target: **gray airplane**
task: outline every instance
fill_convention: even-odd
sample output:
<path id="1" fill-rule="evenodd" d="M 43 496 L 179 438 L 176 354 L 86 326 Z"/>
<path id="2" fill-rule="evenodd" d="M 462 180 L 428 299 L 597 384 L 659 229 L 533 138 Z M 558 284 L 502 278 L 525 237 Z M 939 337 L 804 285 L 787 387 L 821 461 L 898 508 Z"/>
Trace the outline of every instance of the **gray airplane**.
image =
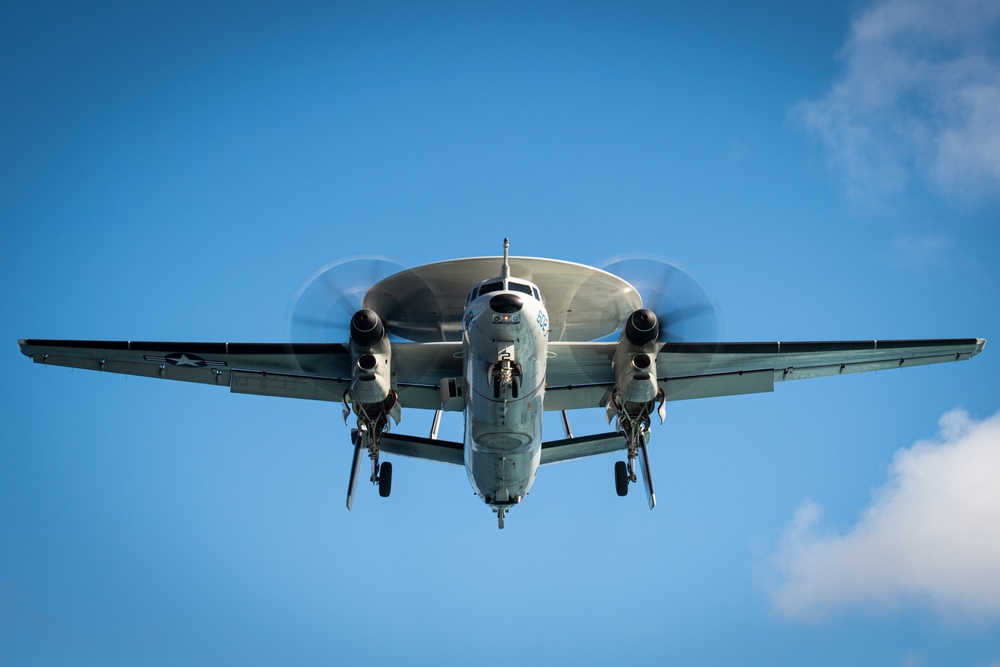
<path id="1" fill-rule="evenodd" d="M 608 271 L 560 260 L 509 256 L 505 238 L 503 256 L 450 260 L 399 271 L 367 289 L 360 308 L 350 316 L 349 339 L 346 343 L 205 343 L 21 339 L 19 349 L 36 363 L 218 385 L 240 393 L 342 402 L 345 422 L 353 412 L 357 422 L 350 435 L 354 450 L 346 504 L 351 510 L 365 453 L 371 461 L 370 478 L 384 498 L 391 494 L 392 464 L 379 458 L 385 453 L 464 465 L 474 490 L 496 515 L 502 529 L 506 512 L 526 498 L 541 465 L 618 451 L 627 453 L 613 468 L 617 495 L 624 496 L 641 474 L 650 509 L 656 506 L 647 448 L 653 414 L 663 420 L 665 401 L 774 391 L 775 382 L 965 360 L 984 350 L 984 338 L 813 342 L 683 342 L 666 335 L 676 315 L 645 307 L 637 287 Z M 565 411 L 585 408 L 603 408 L 614 431 L 574 438 Z M 402 407 L 436 411 L 429 438 L 391 433 L 389 421 L 400 422 Z M 464 442 L 449 442 L 436 437 L 443 411 L 464 412 Z M 561 411 L 566 438 L 548 441 L 542 439 L 543 413 Z"/>

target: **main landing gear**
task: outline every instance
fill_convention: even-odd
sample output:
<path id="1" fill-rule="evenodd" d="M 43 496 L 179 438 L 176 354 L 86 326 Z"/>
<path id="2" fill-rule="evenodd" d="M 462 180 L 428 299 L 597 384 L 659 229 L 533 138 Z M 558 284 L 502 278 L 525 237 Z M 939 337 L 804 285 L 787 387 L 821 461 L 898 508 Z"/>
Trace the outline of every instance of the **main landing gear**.
<path id="1" fill-rule="evenodd" d="M 655 495 L 651 478 L 647 446 L 650 430 L 650 415 L 655 407 L 663 419 L 663 394 L 658 397 L 660 401 L 658 409 L 654 400 L 647 403 L 626 403 L 619 401 L 616 391 L 612 396 L 608 404 L 609 420 L 617 415 L 619 429 L 624 435 L 627 445 L 627 461 L 616 461 L 614 469 L 616 494 L 626 497 L 630 483 L 637 482 L 636 462 L 638 458 L 642 472 L 643 480 L 650 509 L 655 508 Z"/>
<path id="2" fill-rule="evenodd" d="M 357 428 L 351 430 L 351 436 L 355 449 L 349 482 L 347 498 L 347 509 L 352 510 L 354 495 L 360 473 L 361 461 L 366 451 L 371 462 L 371 471 L 369 480 L 373 485 L 377 485 L 380 497 L 390 497 L 392 481 L 392 462 L 379 462 L 380 455 L 379 444 L 382 434 L 388 430 L 390 416 L 395 416 L 399 409 L 396 395 L 393 391 L 384 402 L 376 404 L 366 404 L 354 403 L 354 410 L 357 415 Z M 345 420 L 350 413 L 347 393 L 345 392 L 344 404 Z"/>
<path id="3" fill-rule="evenodd" d="M 616 494 L 621 497 L 627 495 L 630 482 L 635 484 L 638 480 L 636 469 L 636 460 L 641 456 L 644 480 L 650 488 L 652 483 L 649 479 L 648 458 L 646 446 L 648 434 L 648 429 L 631 431 L 623 430 L 628 444 L 628 461 L 616 461 L 614 470 Z M 655 498 L 651 503 L 651 509 L 655 502 Z"/>
<path id="4" fill-rule="evenodd" d="M 628 441 L 628 464 L 624 461 L 615 461 L 615 492 L 620 496 L 628 496 L 628 484 L 640 481 L 635 472 L 635 460 L 639 459 L 642 469 L 642 478 L 646 488 L 646 497 L 649 502 L 649 510 L 656 506 L 656 496 L 653 492 L 653 482 L 649 470 L 649 451 L 646 446 L 646 439 L 649 435 L 649 430 L 641 430 L 634 433 L 625 432 L 625 437 Z"/>
<path id="5" fill-rule="evenodd" d="M 648 430 L 639 430 L 631 432 L 625 430 L 625 435 L 628 442 L 628 462 L 622 461 L 617 461 L 614 468 L 616 492 L 618 496 L 627 496 L 629 484 L 638 481 L 635 463 L 638 457 L 641 466 L 644 485 L 650 509 L 655 508 L 655 495 L 651 478 L 647 444 Z"/>
<path id="6" fill-rule="evenodd" d="M 630 481 L 630 476 L 625 461 L 616 461 L 614 469 L 615 473 L 615 484 L 617 495 L 623 497 L 627 495 L 628 491 L 628 486 Z"/>
<path id="7" fill-rule="evenodd" d="M 385 498 L 391 494 L 392 472 L 392 465 L 390 461 L 379 463 L 378 438 L 372 438 L 367 431 L 360 429 L 352 429 L 351 436 L 355 449 L 349 481 L 349 485 L 347 497 L 347 507 L 350 511 L 353 507 L 354 494 L 360 474 L 361 462 L 366 451 L 371 461 L 371 470 L 370 481 L 378 487 L 379 496 Z"/>
<path id="8" fill-rule="evenodd" d="M 392 473 L 392 466 L 391 462 L 383 462 L 378 466 L 376 478 L 379 495 L 384 498 L 389 497 L 391 491 Z"/>

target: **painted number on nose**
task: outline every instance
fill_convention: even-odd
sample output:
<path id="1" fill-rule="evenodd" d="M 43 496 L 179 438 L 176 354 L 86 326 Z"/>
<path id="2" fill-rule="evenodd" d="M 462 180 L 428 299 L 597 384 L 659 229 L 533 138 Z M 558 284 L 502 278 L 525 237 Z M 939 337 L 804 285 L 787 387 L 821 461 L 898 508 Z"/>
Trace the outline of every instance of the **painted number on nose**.
<path id="1" fill-rule="evenodd" d="M 536 318 L 536 321 L 540 327 L 542 332 L 546 332 L 548 324 L 548 320 L 547 316 L 544 312 L 540 310 Z"/>

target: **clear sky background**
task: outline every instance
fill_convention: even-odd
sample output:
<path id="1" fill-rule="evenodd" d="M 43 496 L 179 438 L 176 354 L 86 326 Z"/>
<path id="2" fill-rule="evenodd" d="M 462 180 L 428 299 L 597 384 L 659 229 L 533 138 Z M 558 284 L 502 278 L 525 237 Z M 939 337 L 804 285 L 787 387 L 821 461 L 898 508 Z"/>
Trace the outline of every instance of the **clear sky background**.
<path id="1" fill-rule="evenodd" d="M 1000 312 L 1000 5 L 990 0 L 868 0 L 814 3 L 300 3 L 287 8 L 241 3 L 5 3 L 0 9 L 0 273 L 4 286 L 0 466 L 0 665 L 515 663 L 986 666 L 1000 663 Z M 351 453 L 339 405 L 237 395 L 212 387 L 32 365 L 15 347 L 21 337 L 199 341 L 282 341 L 288 337 L 287 309 L 293 292 L 319 265 L 345 255 L 382 252 L 409 264 L 499 253 L 505 235 L 513 253 L 597 264 L 619 253 L 647 252 L 684 263 L 723 307 L 726 339 L 752 341 L 978 336 L 995 341 L 972 362 L 782 384 L 772 394 L 672 403 L 650 447 L 659 505 L 649 512 L 642 493 L 614 495 L 613 455 L 543 468 L 527 501 L 509 514 L 505 531 L 475 497 L 462 468 L 396 457 L 391 499 L 363 487 L 351 514 L 343 506 Z M 577 435 L 605 430 L 600 410 L 571 414 Z M 431 415 L 405 413 L 400 432 L 426 434 Z M 459 416 L 446 414 L 441 437 L 461 439 Z M 558 419 L 549 415 L 548 438 L 562 437 Z"/>

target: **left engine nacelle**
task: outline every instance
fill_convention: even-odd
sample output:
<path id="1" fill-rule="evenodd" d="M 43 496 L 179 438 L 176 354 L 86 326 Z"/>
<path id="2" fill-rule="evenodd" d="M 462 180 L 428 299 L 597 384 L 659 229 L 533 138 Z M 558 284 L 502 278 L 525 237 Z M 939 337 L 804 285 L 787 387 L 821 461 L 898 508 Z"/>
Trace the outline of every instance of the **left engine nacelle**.
<path id="1" fill-rule="evenodd" d="M 659 336 L 659 324 L 654 313 L 647 309 L 640 309 L 631 314 L 620 336 L 612 363 L 615 376 L 615 382 L 619 400 L 628 403 L 647 403 L 653 401 L 659 393 L 657 382 L 656 359 L 657 343 Z"/>
<path id="2" fill-rule="evenodd" d="M 384 403 L 392 393 L 391 376 L 391 346 L 385 334 L 385 328 L 381 318 L 373 311 L 365 309 L 359 311 L 351 318 L 350 331 L 351 338 L 350 347 L 352 370 L 350 394 L 354 403 L 369 404 L 377 404 Z"/>

